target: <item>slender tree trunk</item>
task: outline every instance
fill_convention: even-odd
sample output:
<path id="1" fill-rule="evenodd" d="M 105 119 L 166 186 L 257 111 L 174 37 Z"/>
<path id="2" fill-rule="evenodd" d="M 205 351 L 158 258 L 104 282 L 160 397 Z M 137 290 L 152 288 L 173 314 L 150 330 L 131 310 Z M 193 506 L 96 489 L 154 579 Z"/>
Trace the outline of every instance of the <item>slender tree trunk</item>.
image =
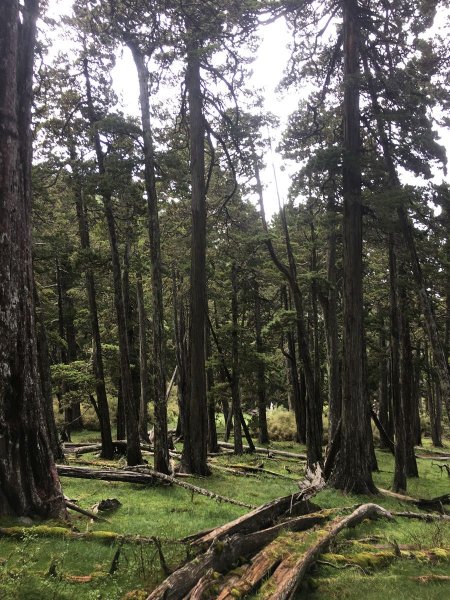
<path id="1" fill-rule="evenodd" d="M 331 479 L 332 486 L 349 492 L 360 493 L 371 493 L 376 491 L 372 478 L 369 449 L 367 442 L 368 415 L 365 392 L 364 369 L 362 263 L 362 229 L 360 116 L 359 105 L 359 84 L 360 77 L 359 60 L 360 18 L 357 0 L 343 0 L 344 95 L 344 134 L 343 179 L 344 212 L 343 219 L 343 268 L 344 272 L 343 335 L 343 388 L 340 450 Z"/>
<path id="2" fill-rule="evenodd" d="M 110 416 L 105 384 L 103 357 L 100 332 L 94 276 L 91 265 L 86 261 L 85 272 L 85 278 L 89 309 L 90 324 L 93 344 L 93 371 L 95 380 L 96 398 L 102 445 L 101 456 L 107 459 L 113 458 L 114 452 L 112 440 Z M 71 161 L 73 188 L 81 248 L 87 256 L 90 252 L 90 239 L 88 223 L 77 159 L 75 143 L 71 140 L 69 144 L 69 152 Z"/>
<path id="3" fill-rule="evenodd" d="M 65 504 L 53 458 L 45 418 L 45 411 L 39 374 L 36 345 L 35 314 L 31 251 L 31 118 L 33 65 L 38 0 L 25 0 L 20 7 L 18 1 L 3 2 L 0 23 L 0 273 L 0 515 L 7 514 L 48 517 L 65 517 Z"/>
<path id="4" fill-rule="evenodd" d="M 379 419 L 383 428 L 391 440 L 393 439 L 392 421 L 390 417 L 390 405 L 388 381 L 387 347 L 383 319 L 380 325 L 380 338 L 381 360 L 380 364 L 379 397 Z M 380 448 L 387 448 L 384 438 L 380 436 Z"/>
<path id="5" fill-rule="evenodd" d="M 317 463 L 323 464 L 322 449 L 322 421 L 320 391 L 315 384 L 314 377 L 314 372 L 309 349 L 304 315 L 302 294 L 297 281 L 295 260 L 292 251 L 285 216 L 281 210 L 280 215 L 282 220 L 289 263 L 289 267 L 285 266 L 279 259 L 269 236 L 265 241 L 272 261 L 288 282 L 292 295 L 296 316 L 297 341 L 305 379 L 307 393 L 306 410 L 306 429 L 307 461 L 309 467 L 314 469 Z M 257 184 L 257 192 L 264 234 L 269 235 L 264 208 L 262 187 L 258 165 L 255 159 L 255 176 Z"/>
<path id="6" fill-rule="evenodd" d="M 179 295 L 177 287 L 177 278 L 174 268 L 172 272 L 173 292 L 173 304 L 174 326 L 176 345 L 176 357 L 178 369 L 178 393 L 179 415 L 179 437 L 185 438 L 187 415 L 187 408 L 189 403 L 190 383 L 190 370 L 187 337 L 186 313 L 183 300 Z"/>
<path id="7" fill-rule="evenodd" d="M 391 385 L 395 438 L 395 467 L 393 489 L 396 492 L 405 492 L 407 487 L 406 470 L 406 458 L 405 421 L 402 400 L 401 380 L 400 347 L 401 326 L 399 310 L 398 293 L 398 276 L 396 251 L 392 233 L 389 240 L 389 270 L 391 302 L 391 370 L 392 378 Z"/>
<path id="8" fill-rule="evenodd" d="M 255 281 L 254 288 L 254 297 L 255 333 L 256 351 L 258 355 L 257 374 L 258 417 L 259 444 L 265 444 L 269 443 L 269 437 L 267 425 L 266 404 L 265 364 L 263 357 L 264 347 L 262 337 L 261 299 L 259 293 L 259 286 L 257 281 Z"/>
<path id="9" fill-rule="evenodd" d="M 234 428 L 233 430 L 234 436 L 234 450 L 235 454 L 243 454 L 242 434 L 240 418 L 241 407 L 239 386 L 240 382 L 239 347 L 238 324 L 238 296 L 237 273 L 237 265 L 233 263 L 231 272 L 232 294 L 232 304 L 231 308 L 232 316 L 232 335 L 231 333 L 232 357 L 231 389 L 232 397 L 233 419 Z"/>
<path id="10" fill-rule="evenodd" d="M 138 316 L 139 328 L 139 357 L 140 379 L 140 392 L 139 415 L 139 430 L 141 439 L 148 442 L 148 413 L 149 391 L 148 366 L 147 338 L 146 331 L 147 318 L 146 314 L 142 281 L 142 276 L 138 272 L 136 285 L 137 297 Z"/>
<path id="11" fill-rule="evenodd" d="M 53 404 L 53 396 L 50 367 L 50 362 L 47 335 L 45 324 L 40 311 L 40 304 L 36 286 L 34 282 L 34 297 L 36 313 L 35 319 L 36 325 L 37 349 L 39 372 L 44 402 L 45 418 L 48 430 L 50 444 L 55 461 L 60 461 L 64 459 L 64 454 L 59 440 L 57 427 L 55 420 Z"/>
<path id="12" fill-rule="evenodd" d="M 127 462 L 130 466 L 142 463 L 138 424 L 135 404 L 133 396 L 133 390 L 130 364 L 126 317 L 123 295 L 121 269 L 116 228 L 112 204 L 112 194 L 105 186 L 100 191 L 102 198 L 109 236 L 113 276 L 114 299 L 117 319 L 120 362 L 121 383 L 125 417 L 127 440 Z M 88 112 L 96 155 L 99 174 L 105 177 L 106 173 L 104 158 L 99 135 L 95 127 L 96 121 L 93 103 L 87 57 L 83 59 L 83 67 L 86 86 Z"/>
<path id="13" fill-rule="evenodd" d="M 194 26 L 187 23 L 188 36 L 186 85 L 188 90 L 191 173 L 192 240 L 191 245 L 191 296 L 190 359 L 191 366 L 190 379 L 191 388 L 188 407 L 183 455 L 183 466 L 186 471 L 198 475 L 206 475 L 210 473 L 207 463 L 207 400 L 206 387 L 204 334 L 207 309 L 206 290 L 206 199 L 204 142 L 205 126 L 202 106 L 203 100 L 202 96 L 200 70 L 200 46 Z"/>
<path id="14" fill-rule="evenodd" d="M 155 410 L 155 470 L 164 473 L 169 473 L 169 458 L 167 424 L 166 387 L 166 336 L 164 326 L 164 314 L 162 268 L 162 262 L 160 242 L 160 231 L 156 182 L 154 149 L 150 116 L 149 91 L 149 74 L 144 57 L 135 40 L 128 40 L 128 45 L 132 52 L 137 71 L 139 83 L 139 91 L 144 148 L 144 165 L 147 200 L 148 227 L 152 273 L 153 323 L 153 390 Z"/>
<path id="15" fill-rule="evenodd" d="M 207 378 L 207 387 L 208 419 L 208 451 L 212 453 L 218 453 L 219 449 L 217 437 L 216 421 L 215 400 L 213 391 L 214 385 L 214 370 L 209 362 L 212 356 L 211 339 L 208 324 L 205 324 L 205 345 L 207 368 L 206 374 Z"/>
<path id="16" fill-rule="evenodd" d="M 405 468 L 407 477 L 419 477 L 415 453 L 415 429 L 414 425 L 415 409 L 415 397 L 413 393 L 413 384 L 414 374 L 410 330 L 409 309 L 405 286 L 405 275 L 404 264 L 399 269 L 400 286 L 399 290 L 400 328 L 401 393 L 405 433 Z"/>
<path id="17" fill-rule="evenodd" d="M 445 404 L 448 418 L 450 421 L 450 371 L 438 330 L 431 300 L 427 288 L 416 246 L 414 235 L 414 228 L 409 218 L 407 211 L 401 204 L 397 209 L 398 223 L 404 240 L 416 286 L 417 292 L 425 322 L 425 327 L 432 351 L 441 390 L 441 396 Z M 385 129 L 385 122 L 379 102 L 376 94 L 375 87 L 365 56 L 364 63 L 366 76 L 368 80 L 372 106 L 377 120 L 377 128 L 383 150 L 383 156 L 389 177 L 390 187 L 395 190 L 400 190 L 401 186 L 395 166 L 391 150 L 391 145 Z"/>

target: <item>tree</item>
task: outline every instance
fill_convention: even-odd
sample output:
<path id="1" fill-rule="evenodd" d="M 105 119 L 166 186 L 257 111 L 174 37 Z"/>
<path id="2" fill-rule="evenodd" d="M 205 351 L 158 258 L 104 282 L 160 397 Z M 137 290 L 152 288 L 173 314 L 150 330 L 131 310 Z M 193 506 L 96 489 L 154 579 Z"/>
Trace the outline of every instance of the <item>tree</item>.
<path id="1" fill-rule="evenodd" d="M 39 6 L 37 0 L 26 0 L 21 8 L 18 1 L 4 3 L 0 25 L 0 51 L 2 58 L 0 69 L 0 327 L 0 514 L 37 515 L 44 517 L 60 517 L 65 515 L 65 505 L 51 450 L 45 418 L 44 403 L 39 378 L 36 341 L 31 252 L 31 114 L 34 47 Z"/>

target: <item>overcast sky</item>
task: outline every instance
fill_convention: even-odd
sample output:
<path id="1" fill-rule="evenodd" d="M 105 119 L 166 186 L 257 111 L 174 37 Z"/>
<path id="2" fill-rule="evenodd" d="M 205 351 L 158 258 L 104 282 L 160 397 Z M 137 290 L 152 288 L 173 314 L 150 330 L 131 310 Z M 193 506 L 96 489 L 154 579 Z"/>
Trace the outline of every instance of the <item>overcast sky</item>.
<path id="1" fill-rule="evenodd" d="M 287 196 L 293 165 L 288 165 L 276 151 L 276 147 L 278 143 L 289 116 L 296 108 L 300 99 L 300 92 L 292 92 L 283 95 L 276 91 L 289 57 L 289 32 L 284 20 L 281 19 L 264 27 L 262 41 L 255 60 L 252 66 L 253 76 L 250 81 L 250 85 L 263 90 L 265 109 L 278 117 L 280 124 L 279 128 L 271 132 L 273 151 L 268 153 L 265 158 L 266 168 L 261 175 L 265 186 L 264 201 L 267 212 L 270 216 L 278 210 L 277 189 L 275 183 L 276 178 L 281 201 L 285 200 Z M 134 64 L 130 52 L 126 48 L 120 55 L 113 73 L 113 80 L 116 91 L 123 101 L 124 111 L 134 116 L 139 114 L 138 97 L 138 84 Z M 55 18 L 60 15 L 70 13 L 73 0 L 58 0 L 50 3 L 49 14 Z M 446 146 L 448 158 L 450 156 L 450 132 L 446 130 L 441 132 L 441 142 Z M 436 171 L 435 183 L 440 183 L 444 177 L 442 171 Z M 437 22 L 441 24 L 447 19 L 442 19 L 442 15 L 438 15 Z M 409 176 L 407 180 L 413 182 Z"/>

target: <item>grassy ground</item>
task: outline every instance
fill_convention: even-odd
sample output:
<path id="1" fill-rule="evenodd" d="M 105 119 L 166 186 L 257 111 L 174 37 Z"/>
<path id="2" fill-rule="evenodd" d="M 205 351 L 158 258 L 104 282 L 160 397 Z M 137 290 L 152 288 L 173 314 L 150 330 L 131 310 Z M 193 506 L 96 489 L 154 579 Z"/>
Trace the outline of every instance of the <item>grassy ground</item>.
<path id="1" fill-rule="evenodd" d="M 163 578 L 158 551 L 154 544 L 126 544 L 121 547 L 117 569 L 113 575 L 108 574 L 119 549 L 118 541 L 77 540 L 35 536 L 28 524 L 3 518 L 0 527 L 23 525 L 26 533 L 21 541 L 0 536 L 0 598 L 5 600 L 96 599 L 118 600 L 125 597 L 139 600 Z M 110 516 L 108 523 L 92 523 L 85 517 L 71 515 L 71 528 L 81 532 L 103 530 L 158 538 L 166 561 L 172 568 L 186 557 L 186 547 L 177 540 L 189 534 L 221 524 L 244 513 L 245 509 L 206 498 L 175 487 L 162 486 L 154 487 L 63 478 L 64 493 L 87 509 L 104 498 L 117 498 L 122 504 L 119 510 Z M 431 560 L 425 556 L 421 559 L 399 559 L 386 566 L 369 564 L 362 567 L 337 568 L 328 564 L 317 565 L 298 597 L 311 599 L 359 599 L 363 594 L 365 600 L 386 598 L 443 600 L 450 597 L 450 585 L 446 582 L 421 583 L 411 578 L 421 575 L 450 575 L 449 562 Z M 205 479 L 193 479 L 192 483 L 253 505 L 257 505 L 297 490 L 296 479 L 301 479 L 302 466 L 294 462 L 247 455 L 243 457 L 221 457 L 216 463 L 225 466 L 229 463 L 264 464 L 265 468 L 287 475 L 289 469 L 292 480 L 271 478 L 264 475 L 256 477 L 236 477 L 214 469 L 212 477 Z M 398 519 L 393 522 L 364 523 L 356 529 L 341 534 L 333 552 L 348 555 L 358 551 L 358 545 L 348 544 L 350 539 L 373 538 L 379 546 L 395 543 L 421 549 L 450 548 L 450 526 Z M 450 492 L 450 479 L 428 460 L 419 460 L 420 479 L 408 481 L 408 492 L 411 496 L 430 498 Z M 365 497 L 347 496 L 332 490 L 325 490 L 314 499 L 322 508 L 348 506 L 367 501 Z M 380 472 L 375 474 L 375 481 L 380 487 L 389 488 L 393 478 L 393 461 L 389 453 L 377 452 Z M 380 497 L 374 500 L 389 509 L 410 510 L 394 500 Z M 82 432 L 73 437 L 80 441 L 95 441 L 99 436 L 94 432 Z M 279 442 L 273 446 L 298 452 L 305 451 L 300 445 Z M 94 455 L 84 455 L 83 461 L 99 461 Z M 49 527 L 60 524 L 46 523 Z"/>

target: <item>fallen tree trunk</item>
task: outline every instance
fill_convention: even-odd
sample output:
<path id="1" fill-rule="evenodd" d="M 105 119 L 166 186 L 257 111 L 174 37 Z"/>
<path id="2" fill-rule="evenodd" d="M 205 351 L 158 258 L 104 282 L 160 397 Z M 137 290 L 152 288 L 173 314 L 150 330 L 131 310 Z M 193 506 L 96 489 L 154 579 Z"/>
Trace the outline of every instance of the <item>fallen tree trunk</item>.
<path id="1" fill-rule="evenodd" d="M 259 454 L 263 454 L 270 457 L 271 455 L 276 456 L 281 456 L 289 458 L 302 460 L 306 460 L 306 454 L 294 453 L 280 450 L 276 450 L 271 448 L 255 447 L 254 452 Z M 233 449 L 233 444 L 225 442 L 219 441 L 218 443 L 219 447 L 229 449 Z M 251 449 L 248 446 L 244 446 L 244 450 L 249 453 Z"/>
<path id="2" fill-rule="evenodd" d="M 176 479 L 176 478 L 158 472 L 146 467 L 127 467 L 126 470 L 109 470 L 91 469 L 82 467 L 61 465 L 57 465 L 57 470 L 59 475 L 68 477 L 88 479 L 93 479 L 141 484 L 154 485 L 159 481 L 176 485 L 195 493 L 220 501 L 225 502 L 246 508 L 254 509 L 254 506 L 229 498 L 214 493 L 210 491 Z"/>
<path id="3" fill-rule="evenodd" d="M 79 532 L 60 526 L 36 525 L 38 526 L 22 526 L 4 527 L 0 528 L 0 537 L 9 537 L 15 539 L 21 539 L 25 536 L 31 534 L 34 536 L 46 538 L 62 538 L 67 539 L 96 541 L 109 544 L 118 541 L 131 544 L 157 544 L 156 538 L 122 534 L 110 531 L 101 531 Z"/>
<path id="4" fill-rule="evenodd" d="M 236 464 L 231 465 L 227 465 L 226 469 L 232 471 L 249 472 L 255 474 L 261 473 L 262 474 L 266 474 L 276 478 L 280 478 L 285 479 L 296 482 L 298 479 L 280 473 L 265 469 L 262 467 L 257 467 L 248 465 Z"/>
<path id="5" fill-rule="evenodd" d="M 372 504 L 365 504 L 358 508 L 348 516 L 334 521 L 327 526 L 324 533 L 320 532 L 314 544 L 293 563 L 293 559 L 291 555 L 282 562 L 275 571 L 271 579 L 271 590 L 275 588 L 275 592 L 271 591 L 261 596 L 266 600 L 286 600 L 292 597 L 306 574 L 310 568 L 323 552 L 328 548 L 330 544 L 343 529 L 357 525 L 363 520 L 368 518 L 371 519 L 382 517 L 392 519 L 390 513 L 378 505 Z"/>
<path id="6" fill-rule="evenodd" d="M 440 521 L 450 521 L 450 516 L 441 514 L 418 513 L 412 512 L 391 511 L 392 516 L 397 517 L 413 519 L 419 520 L 427 522 Z"/>
<path id="7" fill-rule="evenodd" d="M 324 514 L 312 514 L 288 521 L 268 529 L 245 535 L 237 534 L 227 537 L 222 541 L 215 540 L 206 552 L 197 557 L 173 573 L 164 581 L 148 596 L 147 600 L 177 600 L 185 597 L 190 598 L 190 591 L 201 581 L 200 589 L 204 591 L 206 584 L 210 583 L 208 578 L 201 580 L 209 570 L 221 573 L 226 573 L 243 557 L 251 556 L 275 539 L 282 529 L 296 530 L 307 529 L 322 522 L 328 517 Z"/>
<path id="8" fill-rule="evenodd" d="M 277 499 L 259 507 L 252 511 L 234 520 L 216 528 L 193 542 L 195 545 L 210 544 L 215 540 L 231 535 L 239 531 L 241 533 L 248 533 L 267 528 L 271 526 L 276 520 L 284 516 L 303 515 L 309 514 L 318 509 L 318 507 L 309 502 L 303 500 L 300 493 L 294 494 Z"/>
<path id="9" fill-rule="evenodd" d="M 402 502 L 413 504 L 419 508 L 426 510 L 432 510 L 443 513 L 443 506 L 450 504 L 450 494 L 446 494 L 442 496 L 430 499 L 416 498 L 387 490 L 380 488 L 379 487 L 379 491 L 384 495 L 398 500 Z"/>

